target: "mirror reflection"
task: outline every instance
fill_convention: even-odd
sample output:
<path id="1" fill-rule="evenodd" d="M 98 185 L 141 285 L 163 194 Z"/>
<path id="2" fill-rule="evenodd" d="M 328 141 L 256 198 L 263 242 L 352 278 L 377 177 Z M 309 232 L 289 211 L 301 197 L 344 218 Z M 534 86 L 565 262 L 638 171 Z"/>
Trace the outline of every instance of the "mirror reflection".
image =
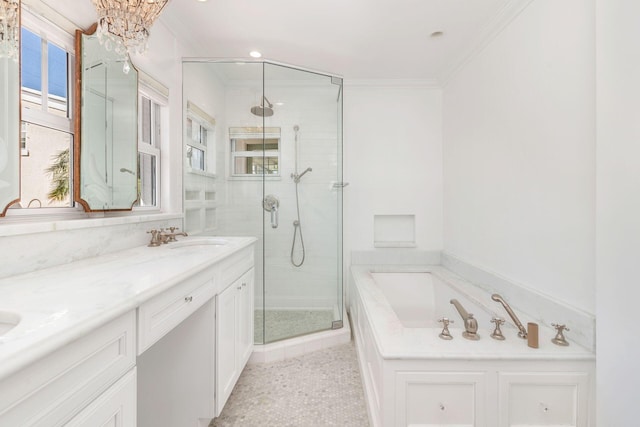
<path id="1" fill-rule="evenodd" d="M 97 36 L 81 34 L 81 90 L 80 131 L 76 138 L 76 155 L 79 159 L 79 170 L 75 179 L 77 195 L 76 199 L 89 211 L 100 210 L 129 210 L 137 199 L 138 190 L 137 167 L 137 122 L 138 82 L 137 71 L 119 55 L 112 51 L 107 51 L 99 42 Z"/>

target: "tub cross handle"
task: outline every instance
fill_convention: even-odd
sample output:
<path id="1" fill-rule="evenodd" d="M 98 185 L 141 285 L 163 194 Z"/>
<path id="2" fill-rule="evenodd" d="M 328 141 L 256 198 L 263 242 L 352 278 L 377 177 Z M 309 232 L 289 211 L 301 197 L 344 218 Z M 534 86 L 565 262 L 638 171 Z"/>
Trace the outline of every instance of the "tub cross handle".
<path id="1" fill-rule="evenodd" d="M 448 325 L 454 323 L 454 321 L 447 318 L 448 317 L 442 317 L 444 318 L 438 320 L 438 322 L 443 324 L 443 329 L 441 333 L 439 335 L 440 338 L 445 340 L 449 340 L 453 339 L 453 337 L 450 333 L 449 328 L 448 330 Z"/>

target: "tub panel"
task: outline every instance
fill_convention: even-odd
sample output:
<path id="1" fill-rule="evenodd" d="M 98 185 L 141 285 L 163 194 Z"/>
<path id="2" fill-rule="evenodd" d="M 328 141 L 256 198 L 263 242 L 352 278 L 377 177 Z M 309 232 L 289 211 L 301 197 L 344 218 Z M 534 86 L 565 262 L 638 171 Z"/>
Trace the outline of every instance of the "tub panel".
<path id="1" fill-rule="evenodd" d="M 397 372 L 396 377 L 396 426 L 429 426 L 482 427 L 486 425 L 485 420 L 484 408 L 486 381 L 484 372 Z"/>

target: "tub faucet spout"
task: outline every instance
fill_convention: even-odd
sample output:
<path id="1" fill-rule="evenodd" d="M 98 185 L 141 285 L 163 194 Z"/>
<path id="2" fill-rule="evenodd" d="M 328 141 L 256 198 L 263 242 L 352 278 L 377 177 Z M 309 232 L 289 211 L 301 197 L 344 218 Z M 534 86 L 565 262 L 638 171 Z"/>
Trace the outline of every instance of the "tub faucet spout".
<path id="1" fill-rule="evenodd" d="M 462 318 L 466 330 L 462 333 L 463 337 L 472 340 L 478 340 L 479 336 L 477 333 L 478 325 L 477 320 L 474 318 L 472 313 L 468 313 L 460 303 L 457 299 L 451 299 L 450 303 L 454 305 L 457 310 Z"/>
<path id="2" fill-rule="evenodd" d="M 505 309 L 519 330 L 518 335 L 520 338 L 527 339 L 527 332 L 523 325 L 520 321 L 507 302 L 498 294 L 492 294 L 491 299 L 502 304 Z"/>

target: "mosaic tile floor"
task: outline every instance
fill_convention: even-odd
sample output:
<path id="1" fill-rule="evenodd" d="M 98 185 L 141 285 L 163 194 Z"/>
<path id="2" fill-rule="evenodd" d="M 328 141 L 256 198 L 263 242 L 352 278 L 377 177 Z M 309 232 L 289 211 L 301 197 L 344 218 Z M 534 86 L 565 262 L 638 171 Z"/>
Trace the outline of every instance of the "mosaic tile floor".
<path id="1" fill-rule="evenodd" d="M 247 365 L 235 387 L 220 416 L 212 421 L 209 427 L 236 426 L 312 427 L 331 426 L 344 426 L 359 427 L 369 426 L 358 364 L 354 344 L 349 343 L 317 351 L 300 357 L 272 363 Z"/>
<path id="2" fill-rule="evenodd" d="M 266 332 L 264 338 L 267 343 L 319 331 L 331 329 L 331 324 L 334 319 L 333 310 L 267 310 L 265 322 Z M 263 335 L 262 337 L 264 310 L 255 310 L 254 321 L 254 342 L 259 343 L 263 343 Z"/>

